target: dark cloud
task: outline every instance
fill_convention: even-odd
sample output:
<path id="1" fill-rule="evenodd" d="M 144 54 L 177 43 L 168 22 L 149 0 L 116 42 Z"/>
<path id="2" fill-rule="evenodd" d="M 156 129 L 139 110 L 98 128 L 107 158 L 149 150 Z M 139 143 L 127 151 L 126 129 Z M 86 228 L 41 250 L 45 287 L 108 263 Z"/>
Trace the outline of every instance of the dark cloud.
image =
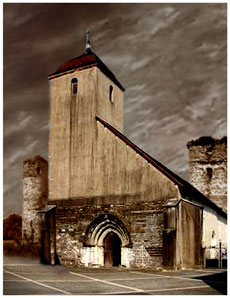
<path id="1" fill-rule="evenodd" d="M 226 4 L 118 4 L 112 3 L 102 4 L 46 4 L 42 3 L 30 4 L 19 4 L 5 3 L 3 7 L 4 19 L 3 51 L 4 59 L 4 216 L 13 212 L 22 213 L 22 165 L 24 159 L 39 154 L 48 159 L 49 97 L 49 87 L 47 75 L 55 71 L 62 63 L 75 56 L 81 55 L 84 50 L 86 29 L 91 28 L 91 43 L 94 51 L 116 75 L 122 84 L 126 87 L 125 102 L 124 132 L 131 140 L 182 177 L 188 179 L 188 162 L 186 142 L 206 134 L 219 138 L 226 134 L 226 80 L 227 76 L 226 65 L 226 13 Z"/>

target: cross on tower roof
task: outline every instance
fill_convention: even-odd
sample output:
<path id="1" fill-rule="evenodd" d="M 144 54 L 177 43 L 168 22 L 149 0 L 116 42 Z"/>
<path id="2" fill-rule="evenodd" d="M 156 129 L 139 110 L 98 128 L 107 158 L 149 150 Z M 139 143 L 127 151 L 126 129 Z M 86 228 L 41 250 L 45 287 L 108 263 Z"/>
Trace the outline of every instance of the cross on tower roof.
<path id="1" fill-rule="evenodd" d="M 86 46 L 85 51 L 87 54 L 91 52 L 91 47 L 89 37 L 89 32 L 90 34 L 89 28 L 86 33 Z"/>

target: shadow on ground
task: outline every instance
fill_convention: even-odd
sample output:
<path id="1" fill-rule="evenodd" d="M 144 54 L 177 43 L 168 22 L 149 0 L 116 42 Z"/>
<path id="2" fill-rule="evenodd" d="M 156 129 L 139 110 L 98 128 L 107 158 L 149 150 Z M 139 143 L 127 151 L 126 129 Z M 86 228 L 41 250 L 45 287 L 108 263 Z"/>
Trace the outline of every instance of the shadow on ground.
<path id="1" fill-rule="evenodd" d="M 193 279 L 197 279 L 201 280 L 214 289 L 220 292 L 221 294 L 226 295 L 227 295 L 227 271 L 224 272 L 216 273 L 203 276 L 196 277 Z"/>

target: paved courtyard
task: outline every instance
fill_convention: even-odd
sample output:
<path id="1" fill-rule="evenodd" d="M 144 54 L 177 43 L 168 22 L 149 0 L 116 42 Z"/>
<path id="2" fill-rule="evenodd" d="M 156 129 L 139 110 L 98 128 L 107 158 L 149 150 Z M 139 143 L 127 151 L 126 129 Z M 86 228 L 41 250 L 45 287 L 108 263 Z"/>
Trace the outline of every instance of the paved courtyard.
<path id="1" fill-rule="evenodd" d="M 220 295 L 227 294 L 227 271 L 215 269 L 209 270 L 186 270 L 177 272 L 167 271 L 151 271 L 134 269 L 118 268 L 113 267 L 109 269 L 103 268 L 87 269 L 68 269 L 60 265 L 52 266 L 44 265 L 40 264 L 38 260 L 12 257 L 4 257 L 3 290 L 3 295 L 94 295 L 98 294 L 103 295 Z"/>

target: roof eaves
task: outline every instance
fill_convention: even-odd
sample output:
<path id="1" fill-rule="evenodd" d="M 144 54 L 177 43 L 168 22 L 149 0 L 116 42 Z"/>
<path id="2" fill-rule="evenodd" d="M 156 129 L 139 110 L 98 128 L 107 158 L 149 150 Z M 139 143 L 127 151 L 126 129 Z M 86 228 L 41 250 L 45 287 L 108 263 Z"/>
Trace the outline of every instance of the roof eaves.
<path id="1" fill-rule="evenodd" d="M 98 66 L 100 70 L 112 80 L 124 93 L 125 89 L 121 84 L 116 78 L 112 71 L 108 68 L 102 60 L 95 54 L 93 55 L 95 55 L 98 62 Z"/>
<path id="2" fill-rule="evenodd" d="M 50 80 L 55 78 L 58 77 L 71 73 L 75 72 L 77 70 L 79 71 L 85 69 L 95 66 L 97 66 L 97 63 L 92 63 L 87 65 L 83 65 L 80 67 L 74 67 L 70 69 L 63 71 L 58 72 L 50 74 L 49 76 L 48 74 L 48 79 Z"/>
<path id="3" fill-rule="evenodd" d="M 162 206 L 168 208 L 172 207 L 176 207 L 178 205 L 182 198 L 172 198 L 168 200 L 167 200 L 165 204 Z"/>
<path id="4" fill-rule="evenodd" d="M 56 207 L 56 205 L 48 205 L 42 209 L 37 211 L 37 213 L 45 213 L 50 212 L 50 211 L 55 209 Z"/>
<path id="5" fill-rule="evenodd" d="M 94 66 L 96 66 L 108 77 L 109 77 L 124 93 L 125 89 L 117 79 L 113 73 L 104 63 L 95 53 L 91 52 L 90 54 L 84 54 L 78 57 L 73 58 L 66 62 L 66 67 L 65 64 L 59 67 L 55 72 L 48 75 L 49 80 L 62 75 L 69 72 L 86 68 Z M 75 64 L 74 61 L 76 62 L 76 60 L 80 60 L 79 64 Z M 88 56 L 88 60 L 87 62 L 87 58 Z"/>
<path id="6" fill-rule="evenodd" d="M 219 212 L 218 213 L 225 217 L 227 217 L 227 213 L 221 208 L 218 206 L 212 201 L 204 195 L 197 189 L 192 185 L 189 183 L 185 181 L 185 182 L 181 189 L 182 193 L 182 195 L 187 196 L 185 195 L 189 193 L 190 195 L 192 194 L 194 199 L 198 197 L 199 197 L 200 202 L 204 204 L 209 206 L 215 210 Z"/>

